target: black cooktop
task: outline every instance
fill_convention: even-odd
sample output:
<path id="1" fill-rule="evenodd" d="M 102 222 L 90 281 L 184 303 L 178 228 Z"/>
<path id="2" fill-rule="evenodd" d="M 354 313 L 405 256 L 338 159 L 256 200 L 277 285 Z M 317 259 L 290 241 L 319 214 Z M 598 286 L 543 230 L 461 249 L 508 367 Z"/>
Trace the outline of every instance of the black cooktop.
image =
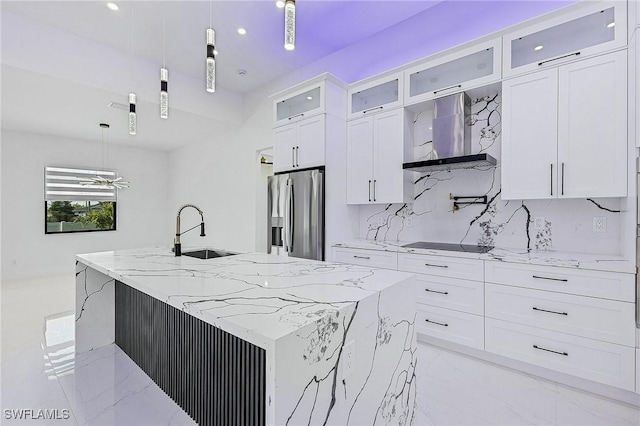
<path id="1" fill-rule="evenodd" d="M 417 242 L 401 246 L 407 248 L 430 249 L 438 250 L 453 251 L 475 253 L 486 253 L 494 248 L 490 246 L 467 245 L 463 244 L 442 243 L 430 242 Z"/>

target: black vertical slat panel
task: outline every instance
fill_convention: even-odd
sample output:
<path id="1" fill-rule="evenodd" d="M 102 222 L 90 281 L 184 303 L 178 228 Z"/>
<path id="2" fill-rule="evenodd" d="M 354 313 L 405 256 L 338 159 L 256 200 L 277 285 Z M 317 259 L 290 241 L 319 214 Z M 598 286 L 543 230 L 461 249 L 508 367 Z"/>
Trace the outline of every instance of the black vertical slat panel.
<path id="1" fill-rule="evenodd" d="M 200 425 L 264 425 L 266 412 L 265 399 L 265 351 L 226 332 L 128 286 L 116 281 L 115 296 L 115 343 L 162 389 Z"/>

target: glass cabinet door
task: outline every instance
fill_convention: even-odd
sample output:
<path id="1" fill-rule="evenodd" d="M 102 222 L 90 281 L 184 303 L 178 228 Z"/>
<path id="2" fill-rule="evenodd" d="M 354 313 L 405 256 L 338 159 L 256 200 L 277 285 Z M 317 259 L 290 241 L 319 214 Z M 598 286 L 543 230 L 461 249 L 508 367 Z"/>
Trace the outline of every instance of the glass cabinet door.
<path id="1" fill-rule="evenodd" d="M 402 73 L 394 76 L 384 78 L 362 84 L 356 84 L 353 88 L 349 90 L 349 118 L 355 118 L 360 116 L 378 112 L 398 106 L 402 103 L 401 95 Z"/>
<path id="2" fill-rule="evenodd" d="M 291 121 L 295 119 L 302 118 L 310 113 L 322 108 L 322 86 L 317 86 L 303 92 L 288 98 L 276 102 L 276 122 L 285 121 Z"/>
<path id="3" fill-rule="evenodd" d="M 500 44 L 497 40 L 487 44 L 479 45 L 441 59 L 426 62 L 421 66 L 414 67 L 406 71 L 407 86 L 406 99 L 411 102 L 426 100 L 461 91 L 474 86 L 487 84 L 500 79 Z"/>
<path id="4" fill-rule="evenodd" d="M 624 14 L 624 8 L 611 3 L 600 3 L 555 20 L 550 24 L 541 24 L 514 33 L 504 38 L 504 49 L 505 53 L 504 68 L 504 75 L 513 75 L 542 68 L 546 66 L 554 66 L 562 63 L 623 46 L 626 39 L 626 18 Z"/>

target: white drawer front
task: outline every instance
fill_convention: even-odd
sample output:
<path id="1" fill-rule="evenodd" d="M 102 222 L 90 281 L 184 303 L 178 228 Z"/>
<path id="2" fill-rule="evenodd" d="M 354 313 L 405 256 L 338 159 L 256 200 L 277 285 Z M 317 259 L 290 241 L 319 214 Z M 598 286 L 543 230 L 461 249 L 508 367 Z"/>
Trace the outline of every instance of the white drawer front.
<path id="1" fill-rule="evenodd" d="M 404 271 L 439 276 L 464 279 L 478 281 L 483 281 L 484 273 L 483 261 L 478 259 L 472 259 L 429 255 L 409 253 L 398 253 L 398 269 Z"/>
<path id="2" fill-rule="evenodd" d="M 554 370 L 624 389 L 633 391 L 635 386 L 635 348 L 598 341 L 493 319 L 486 318 L 485 323 L 486 328 L 485 345 L 487 351 Z"/>
<path id="3" fill-rule="evenodd" d="M 484 315 L 484 286 L 482 282 L 473 281 L 425 275 L 416 275 L 412 278 L 415 283 L 416 299 L 418 303 L 480 315 Z"/>
<path id="4" fill-rule="evenodd" d="M 430 306 L 417 304 L 416 329 L 417 332 L 429 335 L 437 338 L 480 349 L 484 349 L 484 317 Z"/>
<path id="5" fill-rule="evenodd" d="M 397 253 L 393 252 L 342 248 L 334 248 L 334 261 L 344 263 L 388 269 L 397 269 Z"/>
<path id="6" fill-rule="evenodd" d="M 522 265 L 491 261 L 485 261 L 485 281 L 487 282 L 539 289 L 544 290 L 631 302 L 635 301 L 635 276 L 631 274 L 565 268 L 534 265 Z"/>
<path id="7" fill-rule="evenodd" d="M 493 318 L 546 329 L 628 346 L 635 346 L 635 307 L 633 303 L 528 289 L 487 283 L 485 300 L 486 316 Z"/>

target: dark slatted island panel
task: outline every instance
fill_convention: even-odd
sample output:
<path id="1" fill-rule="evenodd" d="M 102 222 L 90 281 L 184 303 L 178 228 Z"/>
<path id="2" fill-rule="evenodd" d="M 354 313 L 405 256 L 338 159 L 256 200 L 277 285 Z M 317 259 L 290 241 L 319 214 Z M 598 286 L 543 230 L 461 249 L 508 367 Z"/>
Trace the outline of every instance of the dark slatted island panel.
<path id="1" fill-rule="evenodd" d="M 252 426 L 265 424 L 265 350 L 256 346 L 116 280 L 115 293 L 115 342 L 149 377 L 200 425 L 243 425 Z"/>

